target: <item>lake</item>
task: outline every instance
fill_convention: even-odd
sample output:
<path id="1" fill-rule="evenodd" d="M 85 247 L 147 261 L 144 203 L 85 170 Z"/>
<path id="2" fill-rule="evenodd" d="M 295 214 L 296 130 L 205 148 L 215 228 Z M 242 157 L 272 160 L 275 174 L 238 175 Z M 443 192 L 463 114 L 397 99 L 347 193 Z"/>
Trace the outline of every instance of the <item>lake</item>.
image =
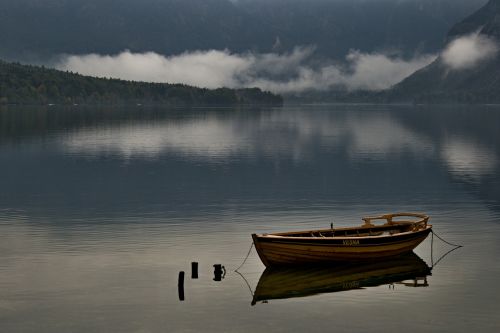
<path id="1" fill-rule="evenodd" d="M 500 332 L 500 288 L 500 240 L 500 106 L 439 106 L 301 105 L 273 109 L 259 108 L 56 108 L 0 108 L 0 332 L 288 332 L 292 331 L 449 332 Z M 438 260 L 453 247 L 431 236 L 417 248 L 411 264 L 394 262 L 401 271 L 381 275 L 379 266 L 363 268 L 355 274 L 339 269 L 266 273 L 254 249 L 238 273 L 234 271 L 243 262 L 251 246 L 251 233 L 309 229 L 360 225 L 363 216 L 399 211 L 423 212 L 429 214 L 436 233 L 449 242 L 464 245 Z M 185 271 L 184 296 L 178 293 L 178 272 Z M 199 278 L 191 279 L 191 262 L 199 262 Z M 214 264 L 224 265 L 225 275 L 214 276 Z M 258 285 L 272 294 L 255 293 Z"/>

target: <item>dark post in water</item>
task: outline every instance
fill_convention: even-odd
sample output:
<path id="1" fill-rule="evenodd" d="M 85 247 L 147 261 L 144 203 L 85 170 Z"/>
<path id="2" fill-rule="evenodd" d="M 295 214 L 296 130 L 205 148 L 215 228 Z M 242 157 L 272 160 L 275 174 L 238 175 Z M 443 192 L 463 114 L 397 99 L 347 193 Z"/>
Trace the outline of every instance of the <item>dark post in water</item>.
<path id="1" fill-rule="evenodd" d="M 184 277 L 185 273 L 184 271 L 180 271 L 179 273 L 178 280 L 178 292 L 180 302 L 185 300 L 184 291 Z"/>
<path id="2" fill-rule="evenodd" d="M 215 264 L 214 266 L 213 264 L 214 270 L 214 281 L 220 281 L 224 278 L 225 274 L 225 268 L 223 265 L 219 264 Z"/>
<path id="3" fill-rule="evenodd" d="M 193 279 L 198 279 L 198 262 L 192 262 L 191 265 L 191 274 L 192 272 L 191 277 Z"/>

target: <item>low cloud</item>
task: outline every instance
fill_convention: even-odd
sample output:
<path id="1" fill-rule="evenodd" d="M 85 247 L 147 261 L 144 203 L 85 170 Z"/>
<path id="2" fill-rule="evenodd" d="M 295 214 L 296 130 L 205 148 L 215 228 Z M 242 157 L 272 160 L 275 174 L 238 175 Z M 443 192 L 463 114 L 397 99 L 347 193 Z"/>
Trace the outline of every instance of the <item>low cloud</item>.
<path id="1" fill-rule="evenodd" d="M 449 44 L 442 53 L 442 60 L 445 65 L 447 65 L 450 69 L 457 70 L 472 68 L 481 62 L 491 58 L 497 54 L 499 48 L 496 42 L 486 36 L 477 33 L 473 33 L 456 39 L 449 43 Z"/>
<path id="2" fill-rule="evenodd" d="M 133 53 L 125 51 L 117 55 L 104 55 L 92 54 L 79 56 L 75 55 L 65 56 L 56 67 L 62 70 L 68 70 L 91 76 L 117 78 L 126 80 L 167 83 L 181 83 L 203 87 L 212 88 L 237 85 L 236 78 L 243 72 L 248 71 L 251 64 L 247 58 L 232 55 L 227 52 L 211 50 L 213 51 L 185 53 L 177 56 L 166 57 L 152 52 L 144 53 Z"/>
<path id="3" fill-rule="evenodd" d="M 355 51 L 351 51 L 346 57 L 347 65 L 342 66 L 334 65 L 324 66 L 317 69 L 302 65 L 295 68 L 296 74 L 293 79 L 281 81 L 270 78 L 262 77 L 258 77 L 254 78 L 253 84 L 264 89 L 282 93 L 291 92 L 299 92 L 307 90 L 326 90 L 336 87 L 340 87 L 350 90 L 382 90 L 388 88 L 397 83 L 416 71 L 432 62 L 436 57 L 433 55 L 425 55 L 408 60 L 404 60 L 400 58 L 392 58 L 383 54 L 368 54 Z"/>
<path id="4" fill-rule="evenodd" d="M 315 49 L 311 47 L 298 47 L 293 52 L 282 54 L 271 53 L 263 54 L 248 53 L 242 54 L 235 54 L 225 50 L 216 50 L 189 52 L 178 55 L 166 57 L 152 52 L 144 53 L 133 53 L 125 51 L 117 55 L 68 55 L 61 58 L 56 67 L 62 70 L 67 70 L 91 76 L 118 78 L 127 80 L 168 83 L 179 83 L 208 88 L 229 87 L 234 88 L 257 87 L 279 93 L 292 93 L 310 90 L 327 90 L 338 86 L 350 90 L 379 90 L 388 88 L 434 60 L 436 56 L 428 55 L 420 56 L 407 60 L 378 53 L 367 54 L 352 50 L 346 57 L 345 63 L 341 65 L 328 65 L 316 66 L 310 65 Z"/>

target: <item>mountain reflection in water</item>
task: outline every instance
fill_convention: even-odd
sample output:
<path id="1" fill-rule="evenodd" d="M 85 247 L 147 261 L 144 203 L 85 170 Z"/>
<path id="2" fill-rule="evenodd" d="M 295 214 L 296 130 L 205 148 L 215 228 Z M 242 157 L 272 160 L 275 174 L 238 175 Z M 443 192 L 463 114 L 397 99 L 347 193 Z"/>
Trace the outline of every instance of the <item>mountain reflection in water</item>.
<path id="1" fill-rule="evenodd" d="M 246 332 L 258 330 L 322 332 L 334 330 L 341 332 L 396 332 L 408 330 L 408 316 L 411 312 L 412 332 L 500 332 L 498 309 L 500 293 L 492 288 L 500 278 L 498 258 L 500 251 L 500 106 L 431 106 L 309 105 L 275 109 L 191 108 L 42 108 L 0 107 L 0 332 L 10 332 Z M 241 264 L 254 232 L 273 232 L 359 225 L 361 216 L 398 211 L 422 211 L 429 214 L 435 231 L 451 242 L 465 247 L 440 262 L 437 270 L 432 255 L 437 258 L 451 247 L 435 239 L 433 254 L 429 239 L 414 251 L 429 264 L 434 263 L 431 277 L 425 265 L 413 274 L 373 266 L 364 271 L 337 268 L 265 273 L 257 292 L 261 299 L 323 293 L 317 296 L 276 301 L 270 306 L 251 306 L 248 292 L 233 270 Z M 264 268 L 255 252 L 243 267 L 253 292 Z M 191 261 L 199 262 L 199 279 L 185 278 L 185 302 L 178 302 L 178 272 L 188 272 Z M 430 288 L 409 288 L 398 285 L 389 293 L 387 284 L 405 281 L 413 285 L 415 277 L 427 276 Z M 228 274 L 222 281 L 213 281 L 215 263 L 225 264 Z M 350 292 L 327 293 L 350 288 Z"/>
<path id="2" fill-rule="evenodd" d="M 332 202 L 345 206 L 361 202 L 381 208 L 381 200 L 392 208 L 417 202 L 428 203 L 430 196 L 451 196 L 450 182 L 463 184 L 466 189 L 483 200 L 494 209 L 500 209 L 497 171 L 500 159 L 498 126 L 500 114 L 485 107 L 472 109 L 440 108 L 434 109 L 388 106 L 327 106 L 253 110 L 144 109 L 102 110 L 93 109 L 61 110 L 57 109 L 7 110 L 0 111 L 0 171 L 5 175 L 0 196 L 0 206 L 43 215 L 47 207 L 56 207 L 59 216 L 86 215 L 89 210 L 108 216 L 117 212 L 133 215 L 172 212 L 181 216 L 238 202 L 240 209 L 250 203 L 250 209 L 269 205 L 272 209 L 282 203 L 307 207 L 314 205 L 331 208 Z M 38 167 L 33 168 L 29 158 L 35 159 Z"/>
<path id="3" fill-rule="evenodd" d="M 427 276 L 431 275 L 431 268 L 422 259 L 412 252 L 412 253 L 387 260 L 361 264 L 344 264 L 333 266 L 317 266 L 293 268 L 267 268 L 261 275 L 253 296 L 252 305 L 274 299 L 285 299 L 299 297 L 305 297 L 323 293 L 329 293 L 378 286 L 386 284 L 401 284 L 412 287 L 428 287 Z"/>

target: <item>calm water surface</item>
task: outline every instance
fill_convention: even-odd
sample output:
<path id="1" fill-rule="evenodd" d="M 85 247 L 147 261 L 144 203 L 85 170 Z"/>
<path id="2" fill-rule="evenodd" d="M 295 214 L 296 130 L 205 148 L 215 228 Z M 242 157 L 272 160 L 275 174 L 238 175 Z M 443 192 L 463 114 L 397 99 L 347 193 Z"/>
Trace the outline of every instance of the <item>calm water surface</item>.
<path id="1" fill-rule="evenodd" d="M 65 109 L 0 109 L 0 332 L 197 332 L 302 331 L 441 332 L 500 332 L 500 290 L 497 285 L 500 278 L 500 107 L 435 107 L 330 105 L 285 107 L 280 109 Z M 251 244 L 250 233 L 328 227 L 332 221 L 336 225 L 358 225 L 362 216 L 396 211 L 416 211 L 429 213 L 436 232 L 450 242 L 464 245 L 434 265 L 431 275 L 413 272 L 384 276 L 376 266 L 354 274 L 340 270 L 263 274 L 264 268 L 254 251 L 241 270 L 243 277 L 234 272 L 245 257 Z M 430 238 L 416 249 L 416 266 L 428 268 L 452 247 L 434 238 L 432 257 Z M 180 270 L 186 271 L 185 300 L 180 302 L 176 281 Z M 213 264 L 223 264 L 227 271 L 222 281 L 214 281 Z M 190 261 L 200 262 L 199 279 L 190 279 Z M 273 295 L 262 295 L 262 287 L 272 291 Z"/>

